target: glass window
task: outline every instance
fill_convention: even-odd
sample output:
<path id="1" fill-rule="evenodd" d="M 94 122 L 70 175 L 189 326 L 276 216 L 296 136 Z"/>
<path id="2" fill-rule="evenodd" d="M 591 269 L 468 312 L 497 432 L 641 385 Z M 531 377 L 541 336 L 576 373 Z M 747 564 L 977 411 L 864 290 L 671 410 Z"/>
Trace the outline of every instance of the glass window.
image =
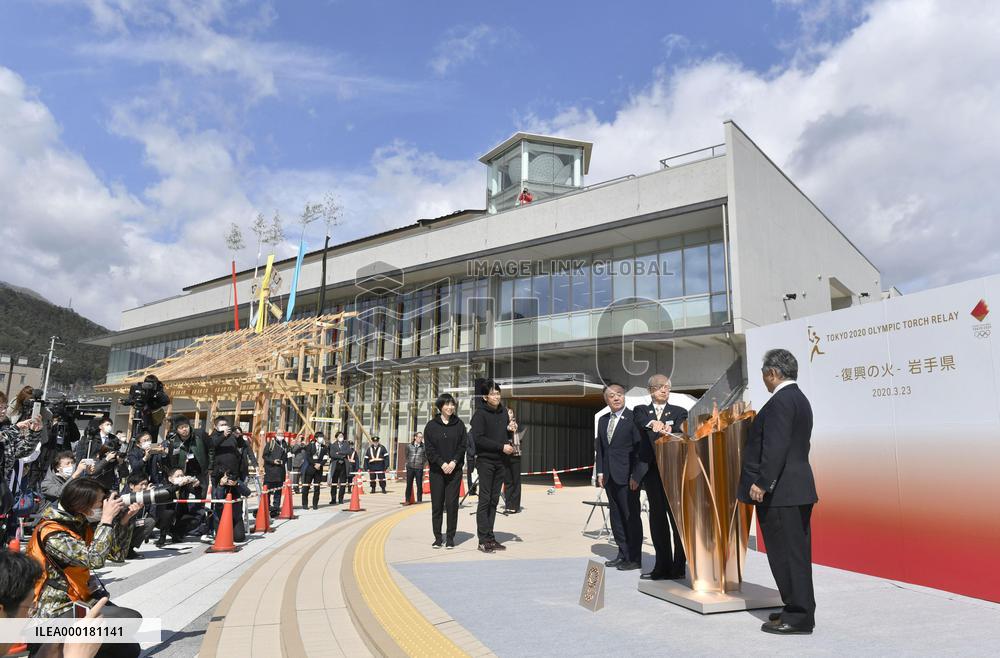
<path id="1" fill-rule="evenodd" d="M 554 314 L 565 313 L 569 311 L 571 306 L 570 299 L 570 273 L 563 271 L 557 271 L 551 275 L 552 289 L 552 305 L 551 312 Z"/>
<path id="2" fill-rule="evenodd" d="M 669 299 L 683 296 L 682 255 L 682 249 L 678 248 L 660 252 L 659 257 L 661 270 L 659 279 L 660 293 L 660 299 Z"/>
<path id="3" fill-rule="evenodd" d="M 711 289 L 714 292 L 724 292 L 726 289 L 725 272 L 725 254 L 722 242 L 716 242 L 709 245 Z"/>
<path id="4" fill-rule="evenodd" d="M 704 245 L 685 247 L 683 264 L 685 296 L 709 293 L 708 247 Z"/>
<path id="5" fill-rule="evenodd" d="M 685 300 L 686 325 L 688 328 L 708 326 L 710 323 L 710 307 L 708 298 L 698 298 Z"/>
<path id="6" fill-rule="evenodd" d="M 613 277 L 612 278 L 613 282 L 614 300 L 620 300 L 634 296 L 635 292 L 634 277 L 634 259 L 629 256 L 622 258 L 616 257 L 614 261 Z"/>
<path id="7" fill-rule="evenodd" d="M 637 256 L 635 260 L 635 292 L 636 296 L 652 300 L 660 299 L 658 292 L 658 285 L 660 265 L 655 242 L 651 246 L 653 251 Z"/>
<path id="8" fill-rule="evenodd" d="M 728 319 L 727 295 L 723 294 L 713 294 L 711 297 L 711 321 L 712 325 L 719 325 L 725 323 Z"/>
<path id="9" fill-rule="evenodd" d="M 549 315 L 551 311 L 551 295 L 549 275 L 547 274 L 536 275 L 532 279 L 532 295 L 538 302 L 538 315 Z"/>
<path id="10" fill-rule="evenodd" d="M 531 280 L 529 277 L 523 277 L 514 280 L 513 297 L 513 318 L 518 319 L 531 318 L 535 316 L 535 305 L 532 299 Z"/>
<path id="11" fill-rule="evenodd" d="M 614 265 L 609 253 L 595 254 L 593 264 L 591 268 L 592 272 L 591 278 L 593 297 L 591 308 L 597 309 L 606 307 L 612 303 L 613 296 L 612 275 L 612 270 Z"/>
<path id="12" fill-rule="evenodd" d="M 506 279 L 501 281 L 500 286 L 500 303 L 499 305 L 500 311 L 499 320 L 506 321 L 512 319 L 512 303 L 514 283 L 513 279 Z"/>
<path id="13" fill-rule="evenodd" d="M 591 308 L 590 296 L 591 268 L 589 264 L 585 264 L 580 270 L 574 271 L 571 278 L 572 298 L 572 304 L 571 309 L 574 311 L 587 310 Z"/>

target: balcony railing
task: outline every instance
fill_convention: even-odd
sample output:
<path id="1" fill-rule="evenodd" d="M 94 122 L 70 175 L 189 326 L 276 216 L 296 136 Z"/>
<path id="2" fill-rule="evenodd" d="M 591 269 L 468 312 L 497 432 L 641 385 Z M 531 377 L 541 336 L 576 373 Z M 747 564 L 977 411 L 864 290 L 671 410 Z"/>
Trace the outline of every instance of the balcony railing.
<path id="1" fill-rule="evenodd" d="M 668 157 L 659 161 L 663 168 L 669 168 L 718 157 L 726 153 L 725 144 L 723 143 Z"/>

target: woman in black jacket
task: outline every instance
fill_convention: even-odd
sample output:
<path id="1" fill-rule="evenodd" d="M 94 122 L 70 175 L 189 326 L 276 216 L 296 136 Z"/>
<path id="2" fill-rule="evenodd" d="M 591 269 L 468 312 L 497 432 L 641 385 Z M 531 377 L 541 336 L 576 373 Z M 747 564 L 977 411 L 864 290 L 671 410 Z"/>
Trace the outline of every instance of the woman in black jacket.
<path id="1" fill-rule="evenodd" d="M 432 524 L 435 540 L 432 546 L 438 549 L 442 544 L 441 524 L 443 510 L 447 509 L 447 528 L 444 545 L 449 549 L 454 548 L 454 538 L 457 526 L 459 497 L 462 469 L 468 438 L 465 424 L 455 414 L 457 407 L 455 399 L 446 393 L 437 397 L 436 404 L 439 414 L 427 423 L 423 432 L 426 457 L 429 463 L 429 470 L 432 510 Z"/>

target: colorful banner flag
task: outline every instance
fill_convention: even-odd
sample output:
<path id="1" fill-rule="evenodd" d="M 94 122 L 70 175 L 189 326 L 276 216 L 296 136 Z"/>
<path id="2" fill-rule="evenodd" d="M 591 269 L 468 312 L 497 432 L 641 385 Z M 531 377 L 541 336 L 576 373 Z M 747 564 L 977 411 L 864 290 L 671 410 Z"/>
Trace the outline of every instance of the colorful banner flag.
<path id="1" fill-rule="evenodd" d="M 289 299 L 287 306 L 285 320 L 288 321 L 291 319 L 296 300 L 296 294 L 300 271 L 302 267 L 305 250 L 305 242 L 300 238 L 300 246 L 292 279 Z"/>
<path id="2" fill-rule="evenodd" d="M 274 254 L 270 254 L 267 260 L 266 267 L 260 290 L 257 319 L 255 330 L 256 333 L 263 333 L 266 311 L 265 302 L 268 298 L 270 279 L 274 258 Z"/>

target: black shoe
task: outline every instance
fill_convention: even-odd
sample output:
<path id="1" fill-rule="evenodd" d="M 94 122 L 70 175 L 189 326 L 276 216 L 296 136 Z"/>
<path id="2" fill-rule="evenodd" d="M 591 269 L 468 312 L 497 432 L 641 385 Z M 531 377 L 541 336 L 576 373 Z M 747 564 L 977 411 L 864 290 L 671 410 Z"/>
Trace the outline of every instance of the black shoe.
<path id="1" fill-rule="evenodd" d="M 616 559 L 606 561 L 604 566 L 613 568 L 618 566 L 625 561 L 621 558 L 614 558 Z"/>
<path id="2" fill-rule="evenodd" d="M 491 545 L 495 552 L 496 551 L 504 551 L 508 549 L 506 547 L 495 540 L 492 540 Z"/>
<path id="3" fill-rule="evenodd" d="M 449 539 L 446 541 L 445 548 L 448 549 L 454 549 L 455 545 L 453 539 Z"/>
<path id="4" fill-rule="evenodd" d="M 664 573 L 653 570 L 653 571 L 641 574 L 640 577 L 641 580 L 664 580 L 671 579 L 669 575 Z"/>
<path id="5" fill-rule="evenodd" d="M 782 622 L 776 623 L 767 622 L 761 625 L 761 630 L 767 633 L 785 635 L 805 635 L 812 634 L 814 628 L 810 627 L 800 627 Z"/>
<path id="6" fill-rule="evenodd" d="M 495 552 L 491 544 L 480 543 L 478 546 L 478 550 L 482 552 L 491 554 Z"/>
<path id="7" fill-rule="evenodd" d="M 619 564 L 616 568 L 620 571 L 628 571 L 641 569 L 641 563 L 637 562 L 626 561 Z"/>
<path id="8" fill-rule="evenodd" d="M 434 548 L 439 548 L 444 544 L 443 539 L 439 538 L 437 538 L 432 544 L 433 549 Z"/>
<path id="9" fill-rule="evenodd" d="M 157 539 L 154 545 L 157 548 L 164 548 L 166 545 L 166 538 L 164 537 L 160 537 L 162 538 Z"/>
<path id="10" fill-rule="evenodd" d="M 781 618 L 782 613 L 780 612 L 769 613 L 768 620 L 771 622 L 775 622 L 780 620 Z"/>
<path id="11" fill-rule="evenodd" d="M 127 553 L 126 558 L 127 560 L 142 559 L 144 556 L 140 554 L 133 550 L 131 550 Z"/>
<path id="12" fill-rule="evenodd" d="M 314 510 L 318 510 L 318 505 L 313 505 L 312 508 Z"/>
<path id="13" fill-rule="evenodd" d="M 383 494 L 387 494 L 387 491 L 386 490 L 382 490 L 381 493 Z"/>

